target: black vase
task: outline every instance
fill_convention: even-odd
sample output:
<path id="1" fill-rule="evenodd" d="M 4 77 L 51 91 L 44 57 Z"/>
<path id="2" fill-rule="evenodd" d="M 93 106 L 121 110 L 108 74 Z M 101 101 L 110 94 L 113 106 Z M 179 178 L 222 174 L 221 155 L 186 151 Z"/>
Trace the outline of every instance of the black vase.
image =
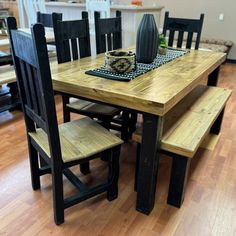
<path id="1" fill-rule="evenodd" d="M 142 19 L 138 28 L 137 34 L 136 45 L 136 54 L 137 62 L 145 63 L 149 63 L 153 62 L 153 61 L 157 55 L 159 43 L 159 36 L 154 17 L 152 14 L 144 14 L 143 18 Z"/>

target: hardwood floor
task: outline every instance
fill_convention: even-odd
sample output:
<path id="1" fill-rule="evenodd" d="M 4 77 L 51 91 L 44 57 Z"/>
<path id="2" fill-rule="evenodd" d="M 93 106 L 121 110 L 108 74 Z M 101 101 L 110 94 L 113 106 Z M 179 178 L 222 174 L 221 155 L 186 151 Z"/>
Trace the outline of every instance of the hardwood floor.
<path id="1" fill-rule="evenodd" d="M 233 89 L 233 93 L 227 105 L 221 135 L 214 151 L 199 149 L 196 156 L 192 161 L 190 174 L 183 206 L 179 209 L 173 207 L 166 204 L 169 174 L 171 159 L 165 156 L 161 157 L 159 168 L 155 207 L 152 213 L 148 216 L 138 213 L 135 209 L 136 194 L 133 190 L 136 144 L 131 142 L 122 146 L 120 179 L 119 184 L 119 198 L 111 202 L 107 202 L 105 194 L 93 198 L 70 208 L 66 210 L 65 223 L 59 227 L 55 225 L 53 220 L 51 182 L 50 175 L 42 177 L 41 190 L 33 192 L 31 185 L 24 123 L 22 113 L 18 111 L 0 113 L 0 232 L 0 236 L 5 235 L 102 235 L 177 235 L 236 235 L 236 152 L 236 65 L 230 64 L 224 64 L 221 69 L 219 81 L 219 86 Z M 95 161 L 92 166 L 91 174 L 85 177 L 85 181 L 91 182 L 95 179 L 103 178 L 105 165 L 102 161 Z M 58 98 L 58 120 L 62 121 L 61 105 Z M 74 190 L 68 183 L 65 190 L 66 194 Z"/>

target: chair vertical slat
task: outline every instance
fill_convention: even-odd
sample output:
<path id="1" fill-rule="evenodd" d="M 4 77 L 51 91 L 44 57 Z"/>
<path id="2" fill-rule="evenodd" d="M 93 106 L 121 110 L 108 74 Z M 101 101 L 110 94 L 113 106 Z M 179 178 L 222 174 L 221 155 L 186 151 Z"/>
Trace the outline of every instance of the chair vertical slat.
<path id="1" fill-rule="evenodd" d="M 174 30 L 170 30 L 168 43 L 168 47 L 169 45 L 170 47 L 173 46 L 175 31 Z"/>
<path id="2" fill-rule="evenodd" d="M 182 47 L 183 39 L 184 31 L 179 31 L 177 43 L 177 47 L 180 48 Z"/>
<path id="3" fill-rule="evenodd" d="M 34 79 L 35 83 L 36 91 L 37 100 L 39 109 L 39 113 L 41 117 L 42 115 L 42 119 L 45 120 L 45 113 L 43 107 L 42 102 L 40 98 L 41 95 L 42 97 L 40 86 L 41 86 L 37 77 L 38 76 L 37 74 L 37 70 L 34 68 L 32 68 L 35 80 Z"/>
<path id="4" fill-rule="evenodd" d="M 32 67 L 28 64 L 26 64 L 26 68 L 28 81 L 31 94 L 32 102 L 32 108 L 39 116 L 40 114 L 37 99 L 37 93 L 36 91 L 34 74 L 33 75 Z"/>
<path id="5" fill-rule="evenodd" d="M 111 34 L 107 34 L 107 45 L 108 51 L 109 51 L 113 50 L 112 45 L 112 39 Z"/>
<path id="6" fill-rule="evenodd" d="M 22 76 L 23 83 L 24 87 L 24 91 L 30 91 L 30 87 L 28 83 L 26 70 L 25 65 L 25 63 L 21 60 L 19 60 L 20 64 L 20 68 Z M 26 97 L 26 101 L 28 106 L 31 108 L 32 108 L 32 104 L 31 100 L 30 93 L 25 93 Z"/>
<path id="7" fill-rule="evenodd" d="M 191 49 L 192 42 L 193 36 L 193 32 L 189 32 L 187 36 L 186 48 Z"/>

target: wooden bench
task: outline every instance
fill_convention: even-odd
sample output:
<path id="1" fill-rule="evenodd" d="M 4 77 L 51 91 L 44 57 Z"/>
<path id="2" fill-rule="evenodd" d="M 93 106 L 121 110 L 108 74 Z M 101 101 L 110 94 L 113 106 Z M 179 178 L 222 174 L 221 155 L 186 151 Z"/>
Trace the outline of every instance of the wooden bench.
<path id="1" fill-rule="evenodd" d="M 199 85 L 183 99 L 171 110 L 164 116 L 163 133 L 160 146 L 162 151 L 172 157 L 172 165 L 168 197 L 167 203 L 175 206 L 180 207 L 183 201 L 189 166 L 192 158 L 205 137 L 209 133 L 219 134 L 225 106 L 228 99 L 230 97 L 231 91 L 227 89 L 206 86 L 204 85 Z M 137 186 L 140 145 L 142 141 L 142 132 L 140 126 L 135 132 L 131 138 L 138 143 L 135 184 Z"/>

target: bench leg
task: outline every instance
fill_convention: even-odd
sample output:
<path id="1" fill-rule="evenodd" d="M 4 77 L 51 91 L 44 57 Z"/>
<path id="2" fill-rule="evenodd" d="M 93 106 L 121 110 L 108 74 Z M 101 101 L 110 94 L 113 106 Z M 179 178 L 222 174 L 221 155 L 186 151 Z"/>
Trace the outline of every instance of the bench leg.
<path id="1" fill-rule="evenodd" d="M 210 133 L 215 134 L 219 134 L 221 129 L 222 119 L 223 121 L 224 112 L 225 108 L 224 108 L 219 115 L 213 124 L 211 128 Z"/>
<path id="2" fill-rule="evenodd" d="M 191 159 L 190 158 L 177 155 L 173 155 L 171 174 L 169 186 L 168 198 L 167 203 L 176 207 L 180 208 L 184 199 L 185 188 L 188 176 L 189 168 Z"/>
<path id="3" fill-rule="evenodd" d="M 218 81 L 218 77 L 220 69 L 220 66 L 218 67 L 208 76 L 208 80 L 207 85 L 210 86 L 217 86 Z"/>

